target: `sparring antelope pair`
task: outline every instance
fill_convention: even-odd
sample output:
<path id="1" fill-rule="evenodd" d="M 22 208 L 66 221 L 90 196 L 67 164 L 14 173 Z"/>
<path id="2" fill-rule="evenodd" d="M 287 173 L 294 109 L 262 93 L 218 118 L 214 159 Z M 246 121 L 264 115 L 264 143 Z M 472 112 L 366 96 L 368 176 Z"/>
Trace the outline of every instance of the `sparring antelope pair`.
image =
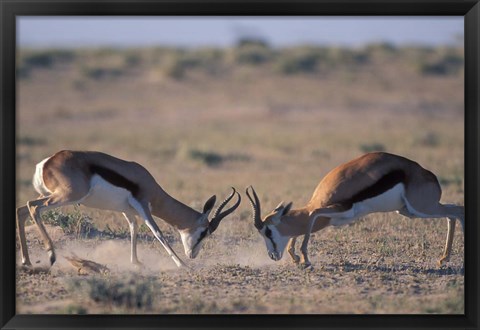
<path id="1" fill-rule="evenodd" d="M 137 233 L 136 215 L 143 220 L 179 268 L 185 265 L 172 249 L 154 221 L 152 215 L 161 218 L 179 231 L 186 255 L 190 258 L 196 257 L 205 239 L 216 230 L 221 220 L 231 213 L 240 205 L 241 197 L 233 187 L 231 193 L 216 209 L 210 222 L 208 218 L 217 198 L 213 195 L 205 204 L 202 212 L 198 212 L 167 194 L 144 167 L 134 162 L 128 162 L 103 153 L 95 152 L 61 151 L 37 164 L 32 184 L 40 197 L 17 209 L 17 221 L 23 265 L 31 266 L 25 236 L 25 222 L 30 214 L 41 234 L 52 266 L 56 258 L 53 244 L 42 223 L 40 215 L 42 211 L 70 204 L 80 204 L 90 207 L 122 212 L 129 225 L 131 234 L 131 263 L 139 264 L 136 251 Z M 350 223 L 369 213 L 395 211 L 406 216 L 426 218 L 448 217 L 448 229 L 446 245 L 440 264 L 448 260 L 451 252 L 456 219 L 464 226 L 464 206 L 440 204 L 441 188 L 434 174 L 412 161 L 402 157 L 385 153 L 370 153 L 334 168 L 318 185 L 309 203 L 303 208 L 291 209 L 292 203 L 286 205 L 282 203 L 262 220 L 259 199 L 253 187 L 247 188 L 246 193 L 252 205 L 254 224 L 265 240 L 269 256 L 274 260 L 280 260 L 287 245 L 288 251 L 294 262 L 306 267 L 310 265 L 307 253 L 307 246 L 311 232 L 320 230 L 329 225 L 337 226 Z M 302 257 L 297 256 L 294 249 L 296 238 L 303 235 L 304 239 L 301 247 Z M 237 202 L 227 210 L 222 209 L 237 195 Z"/>

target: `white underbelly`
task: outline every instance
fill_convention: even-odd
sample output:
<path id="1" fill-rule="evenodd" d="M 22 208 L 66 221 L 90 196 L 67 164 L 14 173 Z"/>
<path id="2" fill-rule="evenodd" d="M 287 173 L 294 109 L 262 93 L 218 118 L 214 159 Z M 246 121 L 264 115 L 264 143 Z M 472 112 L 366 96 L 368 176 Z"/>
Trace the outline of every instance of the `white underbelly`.
<path id="1" fill-rule="evenodd" d="M 108 182 L 98 175 L 94 175 L 91 180 L 91 187 L 88 193 L 79 203 L 88 207 L 123 212 L 131 210 L 131 201 L 133 197 L 130 191 L 124 188 L 118 187 Z"/>
<path id="2" fill-rule="evenodd" d="M 404 200 L 405 189 L 403 184 L 399 183 L 390 189 L 379 195 L 359 202 L 354 203 L 350 209 L 342 212 L 336 212 L 330 213 L 330 225 L 337 226 L 345 225 L 353 222 L 362 217 L 372 213 L 385 212 L 390 212 L 400 210 L 405 207 L 405 198 Z M 328 212 L 324 214 L 328 216 Z"/>
<path id="3" fill-rule="evenodd" d="M 401 182 L 393 187 L 389 190 L 379 195 L 369 199 L 364 200 L 360 202 L 354 203 L 353 208 L 356 217 L 360 217 L 370 213 L 381 212 L 388 212 L 395 211 L 401 209 L 405 205 L 403 196 L 405 191 L 404 186 Z"/>

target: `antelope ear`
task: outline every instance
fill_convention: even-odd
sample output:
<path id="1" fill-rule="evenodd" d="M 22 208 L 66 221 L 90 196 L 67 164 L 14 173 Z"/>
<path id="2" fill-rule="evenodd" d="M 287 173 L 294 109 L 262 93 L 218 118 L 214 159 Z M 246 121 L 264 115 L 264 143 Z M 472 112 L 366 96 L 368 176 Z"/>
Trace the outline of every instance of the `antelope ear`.
<path id="1" fill-rule="evenodd" d="M 203 209 L 203 213 L 210 213 L 210 212 L 213 208 L 215 204 L 216 200 L 216 195 L 214 195 L 208 199 L 205 204 Z"/>
<path id="2" fill-rule="evenodd" d="M 288 203 L 283 209 L 282 212 L 282 216 L 286 215 L 290 210 L 292 206 L 292 202 Z"/>
<path id="3" fill-rule="evenodd" d="M 274 212 L 278 212 L 282 210 L 284 207 L 284 203 L 283 201 L 281 202 L 275 207 Z"/>

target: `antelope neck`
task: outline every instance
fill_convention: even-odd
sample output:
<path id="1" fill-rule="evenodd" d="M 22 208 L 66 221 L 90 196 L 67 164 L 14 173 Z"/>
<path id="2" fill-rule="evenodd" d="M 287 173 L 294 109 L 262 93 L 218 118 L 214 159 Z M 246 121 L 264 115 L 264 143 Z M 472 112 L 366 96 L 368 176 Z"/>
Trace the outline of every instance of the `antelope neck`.
<path id="1" fill-rule="evenodd" d="M 306 234 L 309 225 L 310 219 L 309 214 L 310 210 L 306 207 L 304 208 L 296 209 L 292 210 L 286 215 L 282 217 L 281 222 L 277 227 L 281 235 L 287 236 L 294 237 Z M 316 219 L 312 232 L 318 231 L 328 225 L 329 219 L 321 217 Z"/>
<path id="2" fill-rule="evenodd" d="M 153 215 L 162 219 L 179 230 L 195 227 L 202 214 L 177 200 L 169 195 L 159 187 L 155 198 L 151 201 L 152 213 Z"/>

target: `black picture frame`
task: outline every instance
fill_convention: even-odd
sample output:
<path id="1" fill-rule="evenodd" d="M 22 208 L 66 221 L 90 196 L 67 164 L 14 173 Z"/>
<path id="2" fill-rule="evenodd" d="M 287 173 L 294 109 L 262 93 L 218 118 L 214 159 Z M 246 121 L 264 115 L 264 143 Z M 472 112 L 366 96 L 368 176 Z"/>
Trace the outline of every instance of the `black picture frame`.
<path id="1" fill-rule="evenodd" d="M 478 329 L 479 267 L 478 242 L 480 235 L 478 223 L 479 180 L 480 158 L 478 147 L 479 135 L 480 86 L 479 81 L 480 37 L 480 5 L 478 1 L 440 0 L 422 0 L 418 1 L 400 0 L 390 0 L 288 1 L 205 1 L 183 0 L 169 1 L 92 1 L 0 0 L 1 37 L 0 68 L 2 84 L 0 91 L 1 108 L 0 133 L 1 138 L 0 187 L 0 207 L 2 218 L 0 222 L 0 323 L 1 329 L 27 329 L 44 328 L 48 329 L 87 328 L 105 329 L 182 328 L 250 328 L 254 329 L 285 328 L 299 329 L 312 328 L 387 328 L 396 329 L 419 328 L 452 329 Z M 16 17 L 25 15 L 178 15 L 267 16 L 286 15 L 305 16 L 328 15 L 409 15 L 464 16 L 465 24 L 465 202 L 466 209 L 465 240 L 465 315 L 137 315 L 15 315 L 15 161 L 16 157 L 15 140 L 15 71 Z"/>

